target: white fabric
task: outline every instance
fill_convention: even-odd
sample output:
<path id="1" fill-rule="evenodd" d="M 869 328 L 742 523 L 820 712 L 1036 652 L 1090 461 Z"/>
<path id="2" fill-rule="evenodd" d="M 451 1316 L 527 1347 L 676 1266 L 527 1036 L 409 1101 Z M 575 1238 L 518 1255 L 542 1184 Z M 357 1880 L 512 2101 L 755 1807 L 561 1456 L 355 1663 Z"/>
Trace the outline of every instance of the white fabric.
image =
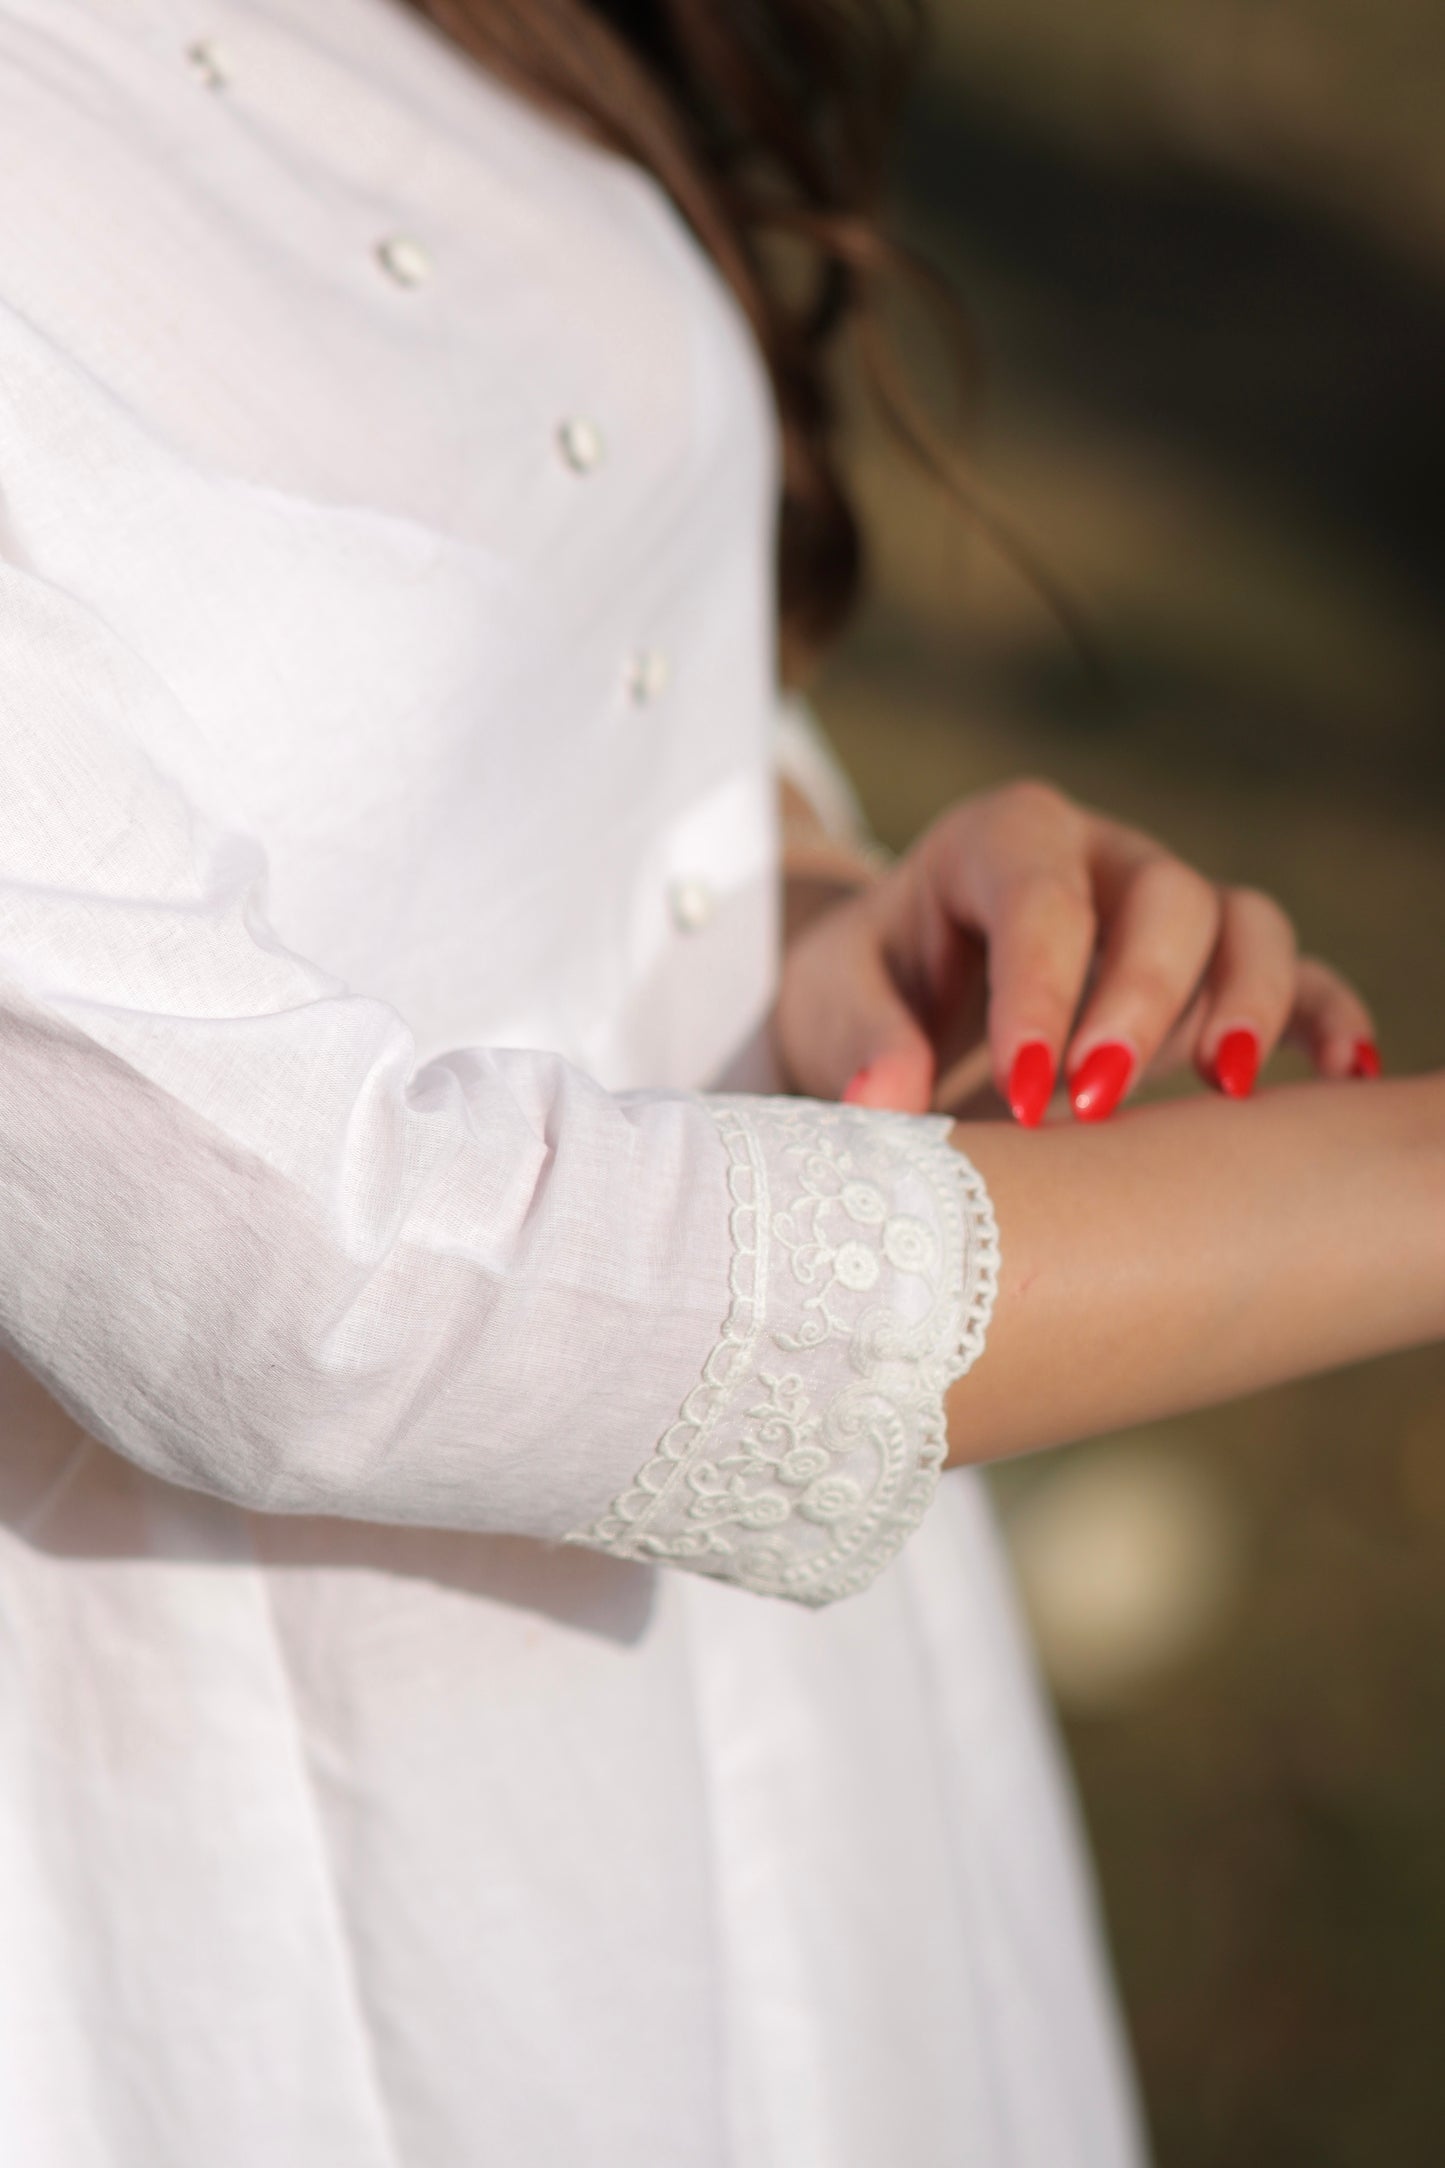
<path id="1" fill-rule="evenodd" d="M 796 691 L 783 694 L 778 701 L 775 759 L 779 774 L 794 784 L 808 800 L 827 834 L 834 840 L 864 848 L 877 848 L 869 831 L 864 811 L 851 781 L 838 762 L 810 703 Z"/>
<path id="2" fill-rule="evenodd" d="M 0 1335 L 0 2131 L 21 2168 L 524 2163 L 1117 2163 L 1134 2159 L 1130 2114 L 1068 1817 L 975 1486 L 939 1469 L 942 1391 L 982 1350 L 998 1257 L 988 1200 L 944 1124 L 769 1097 L 777 915 L 771 525 L 777 455 L 763 376 L 735 308 L 655 185 L 487 82 L 392 0 L 0 0 Z"/>

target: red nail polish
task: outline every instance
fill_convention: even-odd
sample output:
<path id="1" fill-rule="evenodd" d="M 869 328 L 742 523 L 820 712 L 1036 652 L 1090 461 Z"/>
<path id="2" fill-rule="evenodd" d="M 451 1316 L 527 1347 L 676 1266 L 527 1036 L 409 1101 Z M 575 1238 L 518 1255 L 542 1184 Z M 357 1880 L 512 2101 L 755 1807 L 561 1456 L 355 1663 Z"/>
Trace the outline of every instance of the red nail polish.
<path id="1" fill-rule="evenodd" d="M 1054 1091 L 1056 1071 L 1052 1052 L 1045 1042 L 1029 1041 L 1018 1050 L 1009 1075 L 1007 1095 L 1011 1111 L 1022 1126 L 1035 1127 L 1041 1123 Z"/>
<path id="2" fill-rule="evenodd" d="M 870 1072 L 868 1065 L 858 1070 L 849 1082 L 842 1095 L 842 1104 L 858 1104 L 862 1102 Z"/>
<path id="3" fill-rule="evenodd" d="M 1377 1044 L 1371 1039 L 1360 1039 L 1355 1044 L 1350 1072 L 1351 1076 L 1362 1079 L 1377 1079 L 1382 1073 L 1383 1067 L 1382 1058 Z"/>
<path id="4" fill-rule="evenodd" d="M 1214 1081 L 1225 1094 L 1237 1099 L 1247 1098 L 1253 1091 L 1260 1067 L 1261 1051 L 1259 1037 L 1253 1029 L 1237 1028 L 1225 1034 L 1217 1049 L 1212 1066 Z"/>
<path id="5" fill-rule="evenodd" d="M 1106 1042 L 1095 1048 L 1074 1072 L 1068 1083 L 1075 1116 L 1082 1121 L 1099 1121 L 1111 1115 L 1123 1097 L 1131 1079 L 1135 1063 L 1133 1051 L 1121 1042 Z"/>

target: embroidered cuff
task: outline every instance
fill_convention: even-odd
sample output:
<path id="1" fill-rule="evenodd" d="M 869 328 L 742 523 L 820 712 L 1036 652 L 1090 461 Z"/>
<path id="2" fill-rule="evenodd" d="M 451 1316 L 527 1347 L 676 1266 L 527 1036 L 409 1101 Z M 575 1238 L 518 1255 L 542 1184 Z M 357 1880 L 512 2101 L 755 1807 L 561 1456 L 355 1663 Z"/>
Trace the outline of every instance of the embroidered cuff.
<path id="1" fill-rule="evenodd" d="M 997 1288 L 1000 1246 L 993 1211 L 980 1175 L 948 1142 L 949 1120 L 762 1097 L 716 1095 L 705 1100 L 727 1152 L 732 1250 L 730 1310 L 698 1384 L 634 1483 L 593 1526 L 566 1538 L 623 1556 L 671 1563 L 724 1577 L 755 1591 L 821 1605 L 865 1587 L 922 1519 L 946 1454 L 943 1393 L 981 1354 Z"/>

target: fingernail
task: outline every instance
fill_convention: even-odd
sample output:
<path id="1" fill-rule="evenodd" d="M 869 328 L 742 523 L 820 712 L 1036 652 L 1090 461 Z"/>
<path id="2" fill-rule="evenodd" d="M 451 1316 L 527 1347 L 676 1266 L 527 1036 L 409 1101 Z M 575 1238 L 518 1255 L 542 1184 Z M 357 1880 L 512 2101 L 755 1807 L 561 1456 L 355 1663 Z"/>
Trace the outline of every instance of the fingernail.
<path id="1" fill-rule="evenodd" d="M 1122 1099 L 1132 1076 L 1135 1060 L 1132 1049 L 1120 1042 L 1107 1042 L 1096 1047 L 1074 1072 L 1069 1081 L 1070 1096 L 1075 1116 L 1082 1121 L 1099 1121 L 1110 1115 Z"/>
<path id="2" fill-rule="evenodd" d="M 871 1072 L 867 1065 L 857 1071 L 847 1085 L 842 1095 L 842 1102 L 846 1104 L 860 1104 L 864 1102 L 869 1077 Z"/>
<path id="3" fill-rule="evenodd" d="M 1370 1039 L 1362 1038 L 1355 1043 L 1350 1073 L 1353 1078 L 1372 1079 L 1380 1077 L 1383 1069 L 1382 1059 L 1377 1043 Z"/>
<path id="4" fill-rule="evenodd" d="M 1259 1072 L 1261 1055 L 1260 1042 L 1256 1032 L 1248 1028 L 1236 1028 L 1225 1034 L 1218 1047 L 1212 1065 L 1214 1081 L 1225 1094 L 1237 1099 L 1247 1098 L 1253 1091 Z"/>
<path id="5" fill-rule="evenodd" d="M 1029 1041 L 1018 1050 L 1009 1075 L 1007 1095 L 1012 1113 L 1021 1125 L 1036 1128 L 1041 1122 L 1054 1092 L 1056 1071 L 1052 1053 L 1045 1041 Z"/>

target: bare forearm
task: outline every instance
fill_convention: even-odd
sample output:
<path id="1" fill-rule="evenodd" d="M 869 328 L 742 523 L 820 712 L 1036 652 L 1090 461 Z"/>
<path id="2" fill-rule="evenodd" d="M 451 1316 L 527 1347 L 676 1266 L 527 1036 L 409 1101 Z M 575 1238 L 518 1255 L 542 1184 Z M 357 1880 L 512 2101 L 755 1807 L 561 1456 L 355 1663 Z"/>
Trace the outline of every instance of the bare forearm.
<path id="1" fill-rule="evenodd" d="M 978 1165 L 993 1195 L 1002 1233 L 1003 1273 L 986 1356 L 949 1394 L 950 1463 L 985 1461 L 1216 1402 L 1274 1383 L 1445 1334 L 1445 1078 L 1278 1089 L 1243 1107 L 1210 1099 L 1136 1109 L 1094 1129 L 1066 1123 L 1030 1135 L 1002 1124 L 957 1124 L 953 1139 Z"/>

